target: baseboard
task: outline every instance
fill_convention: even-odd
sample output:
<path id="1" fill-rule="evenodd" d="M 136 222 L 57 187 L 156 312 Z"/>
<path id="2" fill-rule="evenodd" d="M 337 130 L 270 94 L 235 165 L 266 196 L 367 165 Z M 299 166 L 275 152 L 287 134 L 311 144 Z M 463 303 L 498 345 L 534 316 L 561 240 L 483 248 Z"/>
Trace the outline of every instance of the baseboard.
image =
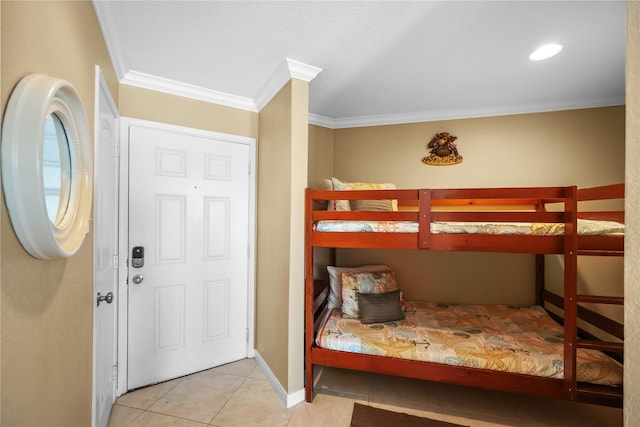
<path id="1" fill-rule="evenodd" d="M 277 379 L 267 364 L 261 356 L 257 349 L 254 352 L 254 356 L 257 363 L 262 369 L 270 383 L 287 409 L 305 400 L 305 392 L 304 388 L 292 393 L 287 393 L 287 392 Z"/>

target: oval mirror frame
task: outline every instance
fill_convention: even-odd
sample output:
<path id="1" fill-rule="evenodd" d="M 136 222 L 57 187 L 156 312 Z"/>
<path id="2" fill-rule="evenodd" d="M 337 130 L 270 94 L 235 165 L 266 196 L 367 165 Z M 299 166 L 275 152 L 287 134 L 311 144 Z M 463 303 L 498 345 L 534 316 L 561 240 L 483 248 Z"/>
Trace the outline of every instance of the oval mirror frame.
<path id="1" fill-rule="evenodd" d="M 8 102 L 2 126 L 2 144 L 1 149 L 2 181 L 6 203 L 13 228 L 21 244 L 31 256 L 41 259 L 68 257 L 76 253 L 88 232 L 92 204 L 93 170 L 92 144 L 86 114 L 78 93 L 68 81 L 41 74 L 32 74 L 23 78 L 16 86 Z M 58 144 L 67 144 L 69 160 L 61 163 L 62 171 L 69 179 L 63 180 L 61 186 L 61 197 L 65 197 L 66 203 L 60 203 L 55 222 L 51 221 L 46 207 L 43 156 L 45 121 L 54 114 L 64 128 L 63 137 L 58 139 Z"/>

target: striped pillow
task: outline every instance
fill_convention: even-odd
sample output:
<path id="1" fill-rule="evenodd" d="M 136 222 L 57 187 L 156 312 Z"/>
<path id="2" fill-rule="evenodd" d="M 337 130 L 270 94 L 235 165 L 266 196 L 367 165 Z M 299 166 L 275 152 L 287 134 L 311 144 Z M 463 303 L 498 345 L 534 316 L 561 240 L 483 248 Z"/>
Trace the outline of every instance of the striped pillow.
<path id="1" fill-rule="evenodd" d="M 391 200 L 352 200 L 350 203 L 351 211 L 392 211 L 393 209 Z"/>

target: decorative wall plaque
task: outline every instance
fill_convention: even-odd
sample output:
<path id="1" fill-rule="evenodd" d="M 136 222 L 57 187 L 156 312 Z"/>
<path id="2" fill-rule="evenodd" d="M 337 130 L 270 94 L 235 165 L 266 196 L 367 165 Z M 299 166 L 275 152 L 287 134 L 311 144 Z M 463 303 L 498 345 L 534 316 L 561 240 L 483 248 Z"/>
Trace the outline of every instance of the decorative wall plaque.
<path id="1" fill-rule="evenodd" d="M 440 166 L 453 165 L 461 163 L 464 160 L 458 152 L 456 144 L 454 142 L 457 138 L 456 136 L 452 136 L 447 132 L 442 132 L 435 135 L 427 146 L 431 153 L 427 156 L 422 158 L 422 162 L 426 164 Z"/>

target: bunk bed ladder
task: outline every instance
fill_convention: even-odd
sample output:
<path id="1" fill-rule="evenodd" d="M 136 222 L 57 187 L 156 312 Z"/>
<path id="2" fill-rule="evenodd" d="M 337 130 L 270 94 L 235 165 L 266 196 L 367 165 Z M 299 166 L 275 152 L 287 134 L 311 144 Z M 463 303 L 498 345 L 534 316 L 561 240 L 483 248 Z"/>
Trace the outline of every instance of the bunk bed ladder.
<path id="1" fill-rule="evenodd" d="M 621 406 L 623 397 L 623 387 L 616 388 L 605 386 L 601 386 L 579 383 L 577 386 L 577 396 L 579 401 L 586 402 L 595 402 L 601 404 L 605 403 L 610 406 Z M 580 317 L 593 324 L 598 324 L 601 329 L 619 339 L 624 340 L 624 325 L 609 319 L 597 313 L 579 306 L 578 310 Z M 577 348 L 591 349 L 600 351 L 611 354 L 622 355 L 624 350 L 624 346 L 623 342 L 606 341 L 594 337 L 587 339 L 577 339 Z M 605 304 L 624 305 L 624 297 L 603 296 L 585 295 L 577 294 L 577 303 Z"/>
<path id="2" fill-rule="evenodd" d="M 576 365 L 578 336 L 577 335 L 577 251 L 578 247 L 577 240 L 577 187 L 566 187 L 565 203 L 564 260 L 565 265 L 564 278 L 564 390 L 570 400 L 577 400 L 577 378 Z"/>
<path id="3" fill-rule="evenodd" d="M 577 208 L 577 187 L 568 187 L 565 200 L 564 275 L 564 301 L 560 301 L 564 311 L 564 391 L 568 399 L 586 402 L 597 402 L 614 406 L 620 406 L 622 402 L 622 387 L 618 388 L 577 383 L 577 348 L 598 350 L 608 353 L 622 353 L 624 348 L 622 342 L 611 342 L 593 338 L 586 339 L 578 337 L 578 318 L 582 319 L 601 328 L 605 331 L 622 340 L 624 336 L 622 325 L 580 305 L 582 303 L 623 305 L 623 297 L 578 294 L 577 283 L 577 261 L 578 255 L 622 255 L 622 252 L 578 251 Z M 538 297 L 542 291 L 538 285 Z M 537 269 L 544 264 L 539 261 Z"/>
<path id="4" fill-rule="evenodd" d="M 599 313 L 577 304 L 586 303 L 593 304 L 624 305 L 624 298 L 617 296 L 592 295 L 578 294 L 576 288 L 576 301 L 578 318 L 590 324 L 607 333 L 620 341 L 605 341 L 582 330 L 580 334 L 588 338 L 578 338 L 576 342 L 576 348 L 599 350 L 622 362 L 622 357 L 624 350 L 624 325 Z M 583 383 L 578 383 L 576 389 L 576 396 L 579 401 L 621 407 L 623 402 L 623 387 L 602 386 Z M 577 201 L 609 200 L 624 199 L 625 188 L 623 184 L 581 189 L 577 191 Z M 593 247 L 581 245 L 578 251 L 577 256 L 624 256 L 624 251 L 620 246 L 618 241 L 611 247 L 603 247 L 598 245 Z M 605 212 L 580 212 L 580 218 L 597 219 L 624 222 L 624 211 L 607 211 Z M 624 236 L 620 236 L 622 247 L 624 246 Z"/>

